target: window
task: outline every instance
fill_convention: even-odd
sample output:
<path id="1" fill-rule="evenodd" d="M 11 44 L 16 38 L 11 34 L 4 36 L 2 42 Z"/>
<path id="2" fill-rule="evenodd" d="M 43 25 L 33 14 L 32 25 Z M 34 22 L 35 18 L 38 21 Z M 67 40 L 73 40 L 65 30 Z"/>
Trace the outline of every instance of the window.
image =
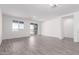
<path id="1" fill-rule="evenodd" d="M 19 29 L 24 29 L 24 22 L 20 21 L 19 22 Z"/>
<path id="2" fill-rule="evenodd" d="M 12 30 L 14 31 L 18 31 L 18 21 L 16 21 L 14 20 L 12 24 Z"/>
<path id="3" fill-rule="evenodd" d="M 12 27 L 12 31 L 19 31 L 20 29 L 24 29 L 24 22 L 23 21 L 19 21 L 13 20 Z"/>

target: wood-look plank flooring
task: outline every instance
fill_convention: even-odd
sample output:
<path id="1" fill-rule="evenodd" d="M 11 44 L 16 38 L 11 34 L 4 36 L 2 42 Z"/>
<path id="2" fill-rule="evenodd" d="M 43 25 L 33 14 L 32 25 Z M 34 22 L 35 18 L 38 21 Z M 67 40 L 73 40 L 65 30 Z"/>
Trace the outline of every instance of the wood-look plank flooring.
<path id="1" fill-rule="evenodd" d="M 61 40 L 57 38 L 52 37 L 38 36 L 31 36 L 29 37 L 25 37 L 21 38 L 11 39 L 3 40 L 1 45 L 0 48 L 0 55 L 78 55 L 79 53 L 79 43 L 74 43 L 72 39 L 66 38 L 62 40 Z"/>

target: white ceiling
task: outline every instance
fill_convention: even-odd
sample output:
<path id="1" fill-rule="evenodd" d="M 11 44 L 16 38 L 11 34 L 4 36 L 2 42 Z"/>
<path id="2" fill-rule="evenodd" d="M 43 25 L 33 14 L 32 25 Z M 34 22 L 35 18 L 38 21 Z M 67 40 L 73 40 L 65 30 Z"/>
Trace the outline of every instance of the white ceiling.
<path id="1" fill-rule="evenodd" d="M 3 13 L 6 14 L 13 16 L 22 17 L 26 17 L 24 18 L 29 17 L 31 17 L 29 16 L 34 17 L 35 20 L 40 21 L 45 21 L 46 18 L 53 18 L 58 16 L 65 15 L 65 14 L 74 12 L 79 11 L 79 4 L 67 4 L 59 5 L 59 7 L 53 8 L 51 7 L 47 4 L 0 4 L 0 8 L 1 8 Z M 45 18 L 45 19 L 44 20 L 44 18 Z"/>

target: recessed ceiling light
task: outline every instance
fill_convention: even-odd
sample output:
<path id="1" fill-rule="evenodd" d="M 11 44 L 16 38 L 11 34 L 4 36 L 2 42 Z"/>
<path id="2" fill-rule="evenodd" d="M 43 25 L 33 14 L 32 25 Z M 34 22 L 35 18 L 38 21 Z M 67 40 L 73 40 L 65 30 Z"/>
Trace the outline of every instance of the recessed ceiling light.
<path id="1" fill-rule="evenodd" d="M 36 16 L 31 16 L 34 18 L 36 18 Z"/>

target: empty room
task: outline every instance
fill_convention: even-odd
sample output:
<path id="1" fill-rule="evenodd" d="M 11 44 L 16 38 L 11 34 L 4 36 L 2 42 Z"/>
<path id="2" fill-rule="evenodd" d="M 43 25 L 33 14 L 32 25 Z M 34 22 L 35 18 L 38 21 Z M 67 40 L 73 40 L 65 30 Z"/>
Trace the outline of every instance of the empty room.
<path id="1" fill-rule="evenodd" d="M 0 4 L 0 55 L 79 55 L 79 4 Z"/>

